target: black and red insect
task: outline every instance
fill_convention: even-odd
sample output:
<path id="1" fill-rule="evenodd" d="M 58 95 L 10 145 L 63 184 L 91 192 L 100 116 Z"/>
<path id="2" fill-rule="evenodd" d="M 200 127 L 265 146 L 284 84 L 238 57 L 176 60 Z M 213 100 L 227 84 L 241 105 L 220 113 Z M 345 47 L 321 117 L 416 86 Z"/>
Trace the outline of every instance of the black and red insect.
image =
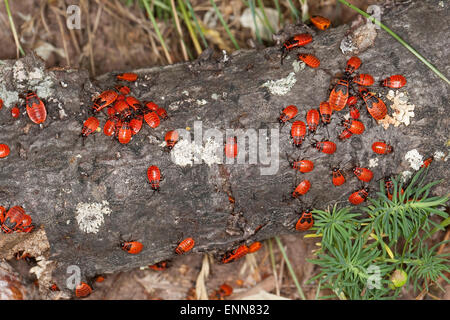
<path id="1" fill-rule="evenodd" d="M 303 181 L 299 183 L 293 192 L 292 195 L 293 198 L 296 198 L 307 193 L 309 190 L 311 186 L 311 184 L 309 180 L 303 180 Z"/>
<path id="2" fill-rule="evenodd" d="M 357 84 L 363 86 L 371 86 L 374 82 L 374 77 L 369 74 L 358 74 L 357 76 L 353 77 L 352 81 Z"/>
<path id="3" fill-rule="evenodd" d="M 362 93 L 362 97 L 366 105 L 368 111 L 372 117 L 376 120 L 381 120 L 385 118 L 387 114 L 387 108 L 384 102 L 373 93 L 368 91 Z"/>
<path id="4" fill-rule="evenodd" d="M 349 202 L 353 204 L 354 205 L 358 205 L 367 200 L 368 194 L 369 194 L 369 190 L 367 187 L 354 191 L 349 197 Z"/>
<path id="5" fill-rule="evenodd" d="M 96 113 L 115 102 L 118 96 L 117 92 L 113 90 L 107 90 L 105 91 L 104 91 L 98 96 L 94 99 L 93 106 L 93 107 Z"/>
<path id="6" fill-rule="evenodd" d="M 355 166 L 352 170 L 353 172 L 359 180 L 366 182 L 370 182 L 371 181 L 373 177 L 373 173 L 370 169 L 362 167 L 359 167 Z"/>
<path id="7" fill-rule="evenodd" d="M 347 129 L 353 134 L 361 134 L 364 132 L 365 128 L 364 124 L 360 121 L 352 119 L 348 120 L 346 120 L 342 121 L 341 125 L 345 127 Z"/>
<path id="8" fill-rule="evenodd" d="M 394 150 L 392 146 L 383 141 L 377 141 L 372 144 L 372 149 L 375 153 L 380 154 L 388 154 L 393 152 Z"/>
<path id="9" fill-rule="evenodd" d="M 156 271 L 162 271 L 168 268 L 168 262 L 166 261 L 161 261 L 157 263 L 152 265 L 148 265 L 149 268 Z"/>
<path id="10" fill-rule="evenodd" d="M 179 255 L 183 254 L 189 251 L 194 247 L 195 243 L 194 239 L 190 237 L 188 237 L 180 242 L 177 247 L 176 246 L 175 253 L 177 253 Z"/>
<path id="11" fill-rule="evenodd" d="M 297 222 L 295 228 L 299 231 L 305 231 L 309 229 L 313 226 L 314 222 L 314 220 L 310 209 L 306 209 L 301 215 L 301 216 Z"/>
<path id="12" fill-rule="evenodd" d="M 278 120 L 280 124 L 284 124 L 289 120 L 296 116 L 298 112 L 298 111 L 297 107 L 293 105 L 290 105 L 285 108 L 282 111 L 280 115 Z"/>
<path id="13" fill-rule="evenodd" d="M 75 289 L 75 295 L 79 298 L 83 298 L 88 296 L 92 293 L 92 289 L 91 286 L 84 282 L 82 282 L 78 284 Z"/>
<path id="14" fill-rule="evenodd" d="M 307 112 L 306 117 L 306 121 L 308 128 L 309 133 L 315 133 L 319 124 L 320 120 L 320 114 L 318 110 L 314 109 L 311 109 Z"/>
<path id="15" fill-rule="evenodd" d="M 349 84 L 348 80 L 340 79 L 334 87 L 330 93 L 328 102 L 333 110 L 338 111 L 342 110 L 346 105 L 349 95 Z"/>
<path id="16" fill-rule="evenodd" d="M 20 206 L 12 206 L 6 213 L 6 209 L 0 206 L 0 216 L 1 230 L 5 233 L 11 233 L 15 231 L 18 232 L 23 232 L 27 233 L 31 232 L 34 228 L 31 217 L 27 214 L 26 214 L 24 209 Z"/>
<path id="17" fill-rule="evenodd" d="M 322 122 L 325 125 L 329 124 L 331 122 L 331 118 L 333 110 L 330 105 L 327 101 L 325 101 L 320 103 L 319 109 Z"/>
<path id="18" fill-rule="evenodd" d="M 293 145 L 297 147 L 301 146 L 305 138 L 306 132 L 306 126 L 304 122 L 302 121 L 296 121 L 292 123 L 291 132 L 291 137 L 293 140 Z"/>
<path id="19" fill-rule="evenodd" d="M 393 75 L 385 79 L 380 82 L 380 85 L 386 87 L 393 88 L 397 89 L 402 87 L 407 84 L 405 83 L 407 82 L 405 77 L 401 75 Z"/>
<path id="20" fill-rule="evenodd" d="M 331 21 L 327 18 L 321 16 L 315 15 L 310 18 L 311 23 L 313 23 L 315 27 L 321 30 L 325 30 L 329 28 L 331 24 Z"/>
<path id="21" fill-rule="evenodd" d="M 304 159 L 301 160 L 295 161 L 289 161 L 291 168 L 292 168 L 299 171 L 303 173 L 306 173 L 311 171 L 314 169 L 314 165 L 313 161 Z"/>
<path id="22" fill-rule="evenodd" d="M 241 258 L 246 255 L 249 251 L 249 248 L 244 244 L 232 251 L 225 253 L 224 257 L 223 255 L 221 262 L 225 264 L 230 262 L 235 261 Z"/>
<path id="23" fill-rule="evenodd" d="M 37 94 L 32 91 L 28 91 L 25 98 L 26 102 L 26 110 L 29 117 L 31 121 L 37 124 L 39 124 L 45 122 L 47 115 L 47 111 L 44 103 L 37 95 Z"/>
<path id="24" fill-rule="evenodd" d="M 153 165 L 151 167 L 150 165 L 147 171 L 147 176 L 152 189 L 155 191 L 159 191 L 160 190 L 160 186 L 161 174 L 160 170 L 157 166 Z"/>
<path id="25" fill-rule="evenodd" d="M 286 41 L 284 42 L 282 47 L 281 48 L 281 63 L 282 65 L 284 59 L 288 53 L 289 52 L 295 48 L 301 47 L 306 45 L 312 41 L 312 37 L 310 34 L 306 33 L 302 33 L 294 36 L 290 38 Z"/>
<path id="26" fill-rule="evenodd" d="M 361 65 L 362 62 L 361 61 L 357 56 L 352 56 L 347 62 L 346 68 L 345 71 L 346 76 L 350 76 L 351 74 L 357 70 L 358 70 Z"/>
<path id="27" fill-rule="evenodd" d="M 346 180 L 340 169 L 336 167 L 335 167 L 333 168 L 332 169 L 332 182 L 334 186 L 339 186 L 345 183 Z"/>
<path id="28" fill-rule="evenodd" d="M 137 254 L 141 252 L 143 248 L 143 244 L 141 242 L 135 241 L 121 241 L 119 245 L 121 249 L 131 254 Z"/>
<path id="29" fill-rule="evenodd" d="M 175 145 L 177 143 L 179 136 L 177 131 L 175 130 L 171 130 L 173 131 L 168 131 L 165 136 L 165 140 L 168 150 L 172 150 L 172 149 Z"/>
<path id="30" fill-rule="evenodd" d="M 321 141 L 319 142 L 315 142 L 311 144 L 311 146 L 321 152 L 328 154 L 333 154 L 336 150 L 336 145 L 334 142 L 330 141 Z"/>
<path id="31" fill-rule="evenodd" d="M 302 61 L 307 65 L 312 68 L 318 68 L 320 65 L 320 60 L 315 56 L 311 54 L 302 53 L 298 55 L 298 59 Z"/>

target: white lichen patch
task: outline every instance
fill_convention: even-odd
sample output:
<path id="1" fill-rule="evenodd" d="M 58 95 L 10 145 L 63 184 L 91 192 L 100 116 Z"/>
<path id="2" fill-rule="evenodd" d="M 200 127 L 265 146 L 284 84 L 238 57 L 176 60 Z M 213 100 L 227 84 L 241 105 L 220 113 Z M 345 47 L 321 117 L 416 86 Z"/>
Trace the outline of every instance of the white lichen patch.
<path id="1" fill-rule="evenodd" d="M 267 87 L 272 95 L 286 95 L 292 88 L 296 82 L 298 80 L 295 78 L 295 74 L 296 73 L 292 72 L 286 77 L 278 80 L 270 80 L 266 82 L 261 86 L 263 87 Z"/>
<path id="2" fill-rule="evenodd" d="M 216 100 L 219 98 L 219 95 L 215 93 L 214 92 L 211 96 L 211 99 Z"/>
<path id="3" fill-rule="evenodd" d="M 208 103 L 207 102 L 205 99 L 200 99 L 202 100 L 197 100 L 196 102 L 198 106 L 202 106 Z"/>
<path id="4" fill-rule="evenodd" d="M 0 83 L 0 96 L 3 100 L 4 106 L 8 108 L 11 108 L 15 106 L 19 99 L 19 93 L 16 91 L 8 91 L 4 85 L 5 84 Z"/>
<path id="5" fill-rule="evenodd" d="M 433 156 L 435 160 L 442 160 L 446 161 L 445 153 L 441 151 L 437 150 L 437 152 L 436 150 Z"/>
<path id="6" fill-rule="evenodd" d="M 404 170 L 401 174 L 401 178 L 403 183 L 404 183 L 412 176 L 412 172 L 407 170 L 405 172 Z"/>
<path id="7" fill-rule="evenodd" d="M 301 61 L 297 60 L 292 63 L 292 64 L 294 72 L 297 73 L 301 70 L 304 70 L 306 65 L 303 61 Z"/>
<path id="8" fill-rule="evenodd" d="M 171 152 L 171 158 L 174 163 L 180 166 L 184 166 L 191 165 L 191 166 L 195 163 L 200 163 L 202 159 L 206 164 L 210 165 L 222 163 L 222 159 L 218 151 L 223 146 L 210 137 L 203 146 L 199 145 L 194 142 L 190 142 L 186 140 L 182 140 L 177 143 L 174 147 Z"/>
<path id="9" fill-rule="evenodd" d="M 390 107 L 394 111 L 391 117 L 393 119 L 388 122 L 386 120 L 385 122 L 392 124 L 397 127 L 402 123 L 408 126 L 410 123 L 410 118 L 414 117 L 414 113 L 415 105 L 407 103 L 409 99 L 406 92 L 399 92 L 398 89 L 395 93 L 394 90 L 390 90 L 386 96 L 387 99 L 393 102 Z"/>
<path id="10" fill-rule="evenodd" d="M 108 201 L 104 201 L 101 203 L 95 203 L 97 202 L 89 203 L 78 203 L 76 207 L 76 219 L 79 227 L 83 232 L 88 233 L 96 233 L 99 231 L 99 227 L 104 223 L 104 215 L 109 215 L 111 212 Z"/>
<path id="11" fill-rule="evenodd" d="M 371 158 L 373 159 L 369 159 L 369 168 L 377 167 L 378 165 L 378 163 L 379 159 L 377 158 Z"/>
<path id="12" fill-rule="evenodd" d="M 405 154 L 405 158 L 409 163 L 412 169 L 413 168 L 414 170 L 418 170 L 423 163 L 423 156 L 416 150 L 418 149 L 412 149 Z"/>

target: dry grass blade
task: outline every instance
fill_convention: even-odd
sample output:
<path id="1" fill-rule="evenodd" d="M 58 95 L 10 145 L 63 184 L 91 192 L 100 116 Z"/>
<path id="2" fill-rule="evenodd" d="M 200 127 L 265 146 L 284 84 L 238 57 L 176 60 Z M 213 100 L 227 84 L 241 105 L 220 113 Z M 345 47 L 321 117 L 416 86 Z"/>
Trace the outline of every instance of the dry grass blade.
<path id="1" fill-rule="evenodd" d="M 55 7 L 53 6 L 50 7 L 56 17 L 56 21 L 57 21 L 61 36 L 63 44 L 65 55 L 67 66 L 69 67 L 71 66 L 69 53 L 68 50 L 67 43 L 66 43 L 64 27 L 60 17 L 61 12 Z"/>
<path id="2" fill-rule="evenodd" d="M 182 39 L 184 38 L 183 33 L 180 24 L 176 9 L 175 3 L 174 0 L 170 0 L 173 16 L 178 34 L 180 39 L 180 42 L 184 59 L 185 61 L 189 61 L 186 48 L 184 43 Z"/>
<path id="3" fill-rule="evenodd" d="M 25 53 L 20 44 L 15 26 L 9 6 L 8 0 L 4 0 L 5 5 L 8 16 L 10 23 L 11 28 L 15 42 L 16 46 L 17 54 L 17 58 L 19 58 L 19 52 L 23 55 L 25 55 Z"/>
<path id="4" fill-rule="evenodd" d="M 196 284 L 196 298 L 199 300 L 208 300 L 208 297 L 207 290 L 205 282 L 209 275 L 210 268 L 208 254 L 204 254 L 202 262 L 202 267 L 197 277 Z"/>

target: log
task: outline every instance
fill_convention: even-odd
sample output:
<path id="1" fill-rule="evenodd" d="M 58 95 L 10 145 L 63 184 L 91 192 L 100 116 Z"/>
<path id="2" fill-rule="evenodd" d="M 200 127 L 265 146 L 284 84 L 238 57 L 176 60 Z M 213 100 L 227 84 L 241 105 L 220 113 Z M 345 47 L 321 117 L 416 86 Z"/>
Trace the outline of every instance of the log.
<path id="1" fill-rule="evenodd" d="M 0 234 L 0 257 L 9 258 L 20 248 L 34 252 L 40 259 L 46 283 L 57 283 L 60 288 L 69 292 L 66 282 L 78 266 L 83 282 L 99 274 L 123 271 L 176 257 L 175 249 L 180 240 L 190 236 L 196 241 L 192 252 L 209 252 L 219 259 L 224 252 L 238 245 L 298 231 L 294 228 L 300 212 L 307 207 L 325 209 L 331 204 L 349 205 L 348 196 L 362 185 L 355 177 L 347 173 L 347 183 L 340 187 L 332 186 L 330 167 L 349 163 L 372 168 L 375 176 L 369 185 L 374 194 L 385 175 L 415 170 L 405 158 L 406 152 L 416 149 L 424 158 L 440 150 L 445 154 L 436 158 L 430 171 L 430 180 L 448 176 L 446 158 L 449 121 L 448 112 L 448 85 L 388 34 L 362 22 L 358 27 L 341 26 L 322 32 L 301 24 L 288 27 L 276 37 L 278 45 L 260 50 L 240 50 L 230 54 L 207 50 L 194 62 L 136 70 L 140 79 L 130 85 L 132 95 L 143 101 L 153 101 L 166 109 L 171 117 L 154 130 L 146 125 L 126 146 L 100 132 L 90 135 L 83 143 L 79 137 L 83 121 L 92 114 L 92 97 L 116 85 L 116 71 L 91 80 L 86 70 L 46 69 L 44 63 L 32 54 L 18 60 L 3 60 L 0 65 L 0 96 L 5 104 L 0 113 L 0 142 L 10 145 L 11 154 L 0 161 L 0 204 L 6 208 L 21 204 L 38 228 L 30 234 Z M 374 121 L 363 106 L 361 115 L 366 131 L 341 142 L 337 139 L 344 110 L 334 115 L 328 128 L 320 127 L 314 136 L 308 136 L 300 149 L 293 147 L 290 137 L 291 122 L 281 127 L 277 124 L 281 109 L 293 103 L 300 110 L 295 120 L 305 121 L 305 113 L 328 99 L 330 82 L 336 74 L 341 74 L 350 55 L 358 55 L 363 63 L 359 72 L 372 74 L 377 81 L 394 74 L 403 74 L 409 82 L 397 93 L 404 93 L 415 108 L 409 125 L 389 126 L 386 130 Z M 449 66 L 447 3 L 442 9 L 435 1 L 417 1 L 402 10 L 384 10 L 382 20 L 443 72 L 448 74 Z M 24 112 L 17 121 L 11 117 L 10 110 L 19 99 L 19 94 L 29 89 L 35 91 L 46 103 L 48 118 L 42 126 L 32 123 Z M 289 36 L 301 32 L 310 32 L 315 40 L 304 48 L 292 53 L 280 64 L 280 46 Z M 227 131 L 238 136 L 238 156 L 233 165 L 221 155 Z M 290 168 L 287 157 L 311 159 L 315 166 L 312 172 L 301 174 Z M 163 177 L 159 192 L 154 193 L 147 180 L 147 167 L 157 164 Z M 312 69 L 296 62 L 297 52 L 313 52 L 321 61 L 320 68 Z M 336 143 L 337 151 L 331 156 L 310 148 L 310 143 L 328 138 Z M 136 256 L 119 249 L 120 239 L 141 241 L 145 248 Z M 395 148 L 391 155 L 375 155 L 371 149 L 372 142 L 386 139 Z M 310 191 L 298 200 L 290 198 L 295 186 L 305 178 L 311 182 Z M 165 151 L 165 133 L 177 129 L 181 137 L 171 152 Z M 375 85 L 372 89 L 389 105 L 388 90 Z M 434 190 L 437 195 L 446 194 L 449 184 L 447 179 Z M 50 249 L 40 252 L 36 247 L 46 239 Z M 99 114 L 101 125 L 105 124 L 106 116 Z"/>

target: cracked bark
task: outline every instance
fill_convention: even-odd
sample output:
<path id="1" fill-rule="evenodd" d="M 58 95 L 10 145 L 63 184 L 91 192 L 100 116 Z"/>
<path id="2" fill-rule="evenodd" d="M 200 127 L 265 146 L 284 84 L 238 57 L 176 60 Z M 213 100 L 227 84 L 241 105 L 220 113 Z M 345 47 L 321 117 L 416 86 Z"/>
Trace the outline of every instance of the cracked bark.
<path id="1" fill-rule="evenodd" d="M 174 250 L 179 240 L 190 235 L 197 242 L 192 252 L 208 252 L 218 256 L 239 243 L 265 239 L 292 231 L 299 216 L 296 212 L 309 205 L 322 210 L 339 200 L 348 205 L 347 198 L 360 185 L 355 177 L 347 176 L 347 184 L 337 188 L 332 187 L 330 166 L 351 160 L 366 167 L 370 158 L 379 159 L 371 185 L 373 191 L 378 189 L 378 180 L 387 174 L 411 170 L 404 156 L 408 150 L 417 149 L 424 157 L 438 150 L 447 152 L 448 126 L 448 86 L 404 48 L 383 31 L 378 30 L 375 42 L 359 54 L 363 62 L 360 72 L 373 74 L 377 81 L 393 74 L 403 74 L 409 82 L 400 91 L 407 92 L 411 103 L 417 105 L 410 125 L 385 130 L 374 122 L 363 107 L 362 118 L 367 131 L 344 142 L 337 141 L 337 116 L 328 127 L 331 140 L 337 143 L 337 153 L 330 155 L 321 154 L 310 148 L 294 149 L 290 140 L 290 124 L 280 129 L 279 171 L 273 175 L 260 175 L 261 164 L 196 164 L 182 168 L 174 163 L 160 145 L 167 131 L 179 128 L 194 127 L 194 121 L 201 120 L 204 132 L 207 128 L 228 129 L 274 129 L 280 109 L 290 104 L 296 105 L 299 110 L 296 120 L 303 120 L 308 109 L 327 99 L 331 75 L 341 72 L 350 54 L 344 56 L 339 49 L 342 39 L 353 32 L 346 25 L 320 33 L 300 25 L 287 27 L 284 37 L 306 31 L 313 34 L 315 40 L 302 51 L 314 52 L 322 61 L 319 69 L 306 68 L 295 73 L 296 82 L 286 95 L 274 95 L 263 85 L 266 81 L 286 78 L 293 70 L 294 52 L 280 65 L 279 46 L 258 50 L 240 50 L 227 57 L 205 53 L 197 61 L 136 71 L 140 77 L 136 84 L 131 85 L 132 94 L 142 101 L 151 100 L 167 109 L 171 117 L 154 130 L 145 125 L 128 145 L 121 145 L 100 133 L 88 138 L 84 147 L 78 138 L 82 123 L 89 115 L 91 97 L 99 92 L 115 85 L 113 74 L 107 74 L 91 81 L 85 70 L 45 70 L 42 62 L 31 55 L 17 61 L 3 61 L 0 67 L 0 94 L 6 105 L 0 113 L 1 143 L 8 143 L 12 154 L 1 160 L 0 204 L 4 206 L 22 205 L 39 227 L 45 229 L 51 251 L 44 254 L 47 258 L 56 262 L 53 277 L 60 288 L 65 288 L 66 270 L 69 265 L 79 265 L 84 280 L 103 273 L 127 270 L 175 257 Z M 390 11 L 383 14 L 383 21 L 426 57 L 446 75 L 449 66 L 447 3 L 442 9 L 434 0 L 413 3 L 405 12 Z M 15 122 L 9 112 L 19 93 L 29 88 L 35 90 L 46 102 L 48 117 L 43 127 L 32 124 L 24 114 Z M 78 203 L 101 203 L 107 200 L 112 214 L 106 215 L 97 233 L 86 233 L 80 230 L 75 217 Z M 316 166 L 312 172 L 298 176 L 288 165 L 286 153 L 294 157 L 313 159 Z M 161 184 L 161 192 L 154 195 L 147 182 L 146 171 L 151 164 L 158 165 L 164 178 Z M 284 200 L 292 193 L 296 179 L 309 179 L 312 183 L 311 189 L 301 202 Z M 2 235 L 0 239 L 2 257 L 10 257 L 12 248 L 30 235 Z M 144 250 L 138 255 L 130 255 L 119 249 L 118 244 L 121 238 L 138 240 L 144 244 Z M 377 156 L 371 150 L 371 143 L 382 139 L 389 141 L 396 150 L 391 156 Z M 447 177 L 448 165 L 443 161 L 434 161 L 429 180 Z M 435 189 L 435 194 L 445 194 L 448 189 L 448 180 Z M 326 129 L 320 128 L 314 138 L 318 140 L 327 137 Z M 374 91 L 386 95 L 387 89 L 375 87 Z M 102 126 L 106 118 L 100 116 Z"/>

